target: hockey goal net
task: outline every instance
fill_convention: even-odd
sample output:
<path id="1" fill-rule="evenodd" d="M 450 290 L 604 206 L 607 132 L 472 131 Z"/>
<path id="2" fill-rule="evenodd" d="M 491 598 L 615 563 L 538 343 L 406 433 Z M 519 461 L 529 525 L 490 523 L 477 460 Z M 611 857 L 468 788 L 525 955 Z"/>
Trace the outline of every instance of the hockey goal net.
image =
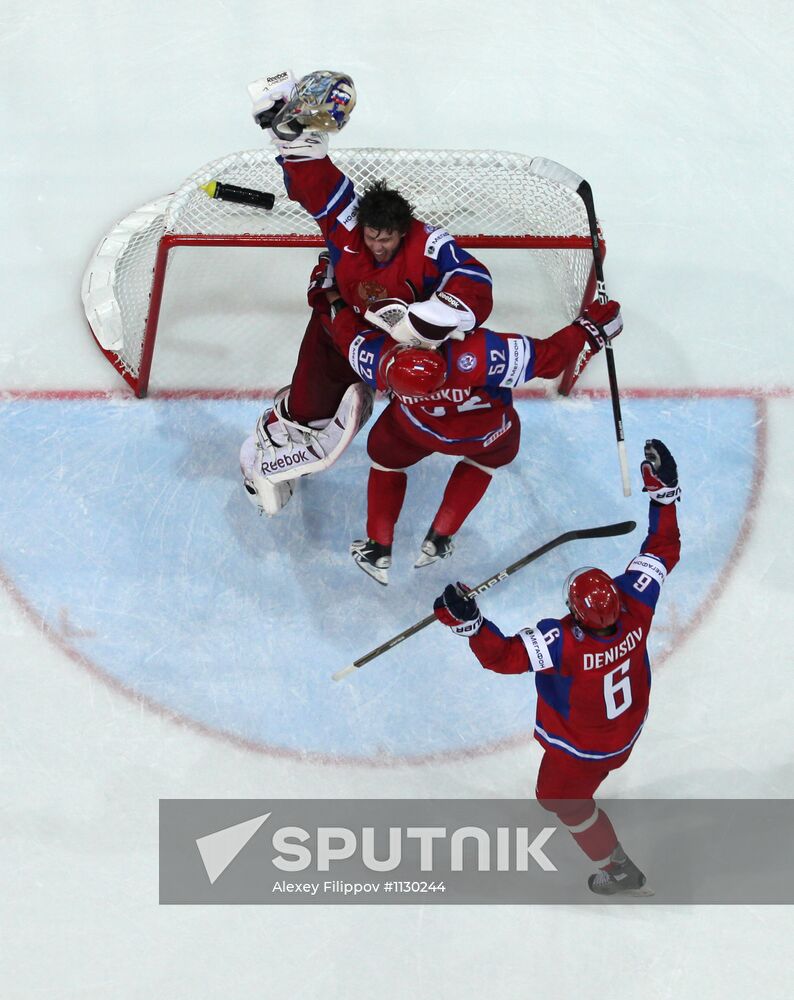
<path id="1" fill-rule="evenodd" d="M 318 227 L 309 214 L 285 195 L 281 171 L 271 150 L 237 152 L 210 163 L 188 177 L 175 192 L 147 204 L 123 219 L 100 242 L 83 277 L 82 296 L 88 323 L 102 351 L 139 397 L 146 395 L 160 325 L 161 314 L 174 248 L 182 246 L 222 247 L 314 247 L 323 245 Z M 568 188 L 533 173 L 531 157 L 506 152 L 449 150 L 398 150 L 361 148 L 332 152 L 334 161 L 360 191 L 375 179 L 384 178 L 415 206 L 417 217 L 427 223 L 444 227 L 457 237 L 462 246 L 476 250 L 503 249 L 532 249 L 551 282 L 565 323 L 593 298 L 592 254 L 586 214 L 580 198 Z M 275 193 L 273 210 L 211 198 L 202 187 L 212 181 Z M 563 375 L 559 391 L 568 392 L 574 379 L 572 368 Z M 291 336 L 291 351 L 296 357 L 301 327 Z M 233 267 L 225 282 L 234 282 Z M 497 283 L 494 300 L 499 301 L 500 289 Z"/>

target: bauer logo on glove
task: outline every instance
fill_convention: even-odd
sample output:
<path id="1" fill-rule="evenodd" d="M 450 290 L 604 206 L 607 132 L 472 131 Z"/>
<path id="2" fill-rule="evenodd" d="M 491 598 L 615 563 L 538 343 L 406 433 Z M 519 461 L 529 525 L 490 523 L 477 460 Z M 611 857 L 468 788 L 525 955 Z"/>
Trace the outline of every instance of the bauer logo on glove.
<path id="1" fill-rule="evenodd" d="M 473 596 L 470 589 L 467 585 L 459 583 L 447 585 L 444 591 L 434 602 L 433 608 L 436 618 L 443 624 L 449 627 L 455 634 L 467 637 L 473 636 L 479 631 L 483 621 L 483 617 Z"/>

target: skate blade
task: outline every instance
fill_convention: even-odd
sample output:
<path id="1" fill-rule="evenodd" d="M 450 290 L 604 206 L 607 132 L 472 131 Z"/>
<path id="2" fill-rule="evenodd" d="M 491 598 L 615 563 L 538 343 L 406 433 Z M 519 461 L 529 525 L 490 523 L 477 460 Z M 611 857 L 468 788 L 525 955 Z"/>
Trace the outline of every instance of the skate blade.
<path id="1" fill-rule="evenodd" d="M 444 552 L 431 554 L 422 549 L 418 558 L 414 565 L 414 568 L 420 568 L 424 566 L 429 565 L 438 561 L 447 559 L 451 557 L 455 550 L 454 543 Z"/>
<path id="2" fill-rule="evenodd" d="M 384 586 L 388 586 L 388 570 L 374 567 L 363 559 L 359 559 L 355 552 L 350 552 L 357 566 L 375 581 Z"/>
<path id="3" fill-rule="evenodd" d="M 655 895 L 655 891 L 646 883 L 643 887 L 623 893 L 623 895 L 638 897 L 647 897 Z"/>

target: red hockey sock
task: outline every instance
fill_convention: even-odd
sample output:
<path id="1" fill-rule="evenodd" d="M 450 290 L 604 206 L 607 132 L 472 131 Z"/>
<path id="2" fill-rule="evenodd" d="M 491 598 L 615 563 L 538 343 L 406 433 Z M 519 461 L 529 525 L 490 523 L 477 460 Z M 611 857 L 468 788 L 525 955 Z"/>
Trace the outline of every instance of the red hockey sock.
<path id="1" fill-rule="evenodd" d="M 461 460 L 455 467 L 450 477 L 440 506 L 431 526 L 439 535 L 455 535 L 468 516 L 484 495 L 490 483 L 492 476 L 480 468 Z"/>
<path id="2" fill-rule="evenodd" d="M 605 812 L 597 808 L 594 813 L 580 824 L 576 826 L 568 826 L 574 839 L 585 854 L 593 861 L 605 866 L 618 842 L 617 836 L 610 820 Z"/>
<path id="3" fill-rule="evenodd" d="M 383 545 L 391 545 L 393 541 L 394 528 L 399 516 L 406 492 L 407 476 L 405 472 L 386 470 L 372 467 L 369 474 L 367 494 L 367 534 L 369 538 Z"/>

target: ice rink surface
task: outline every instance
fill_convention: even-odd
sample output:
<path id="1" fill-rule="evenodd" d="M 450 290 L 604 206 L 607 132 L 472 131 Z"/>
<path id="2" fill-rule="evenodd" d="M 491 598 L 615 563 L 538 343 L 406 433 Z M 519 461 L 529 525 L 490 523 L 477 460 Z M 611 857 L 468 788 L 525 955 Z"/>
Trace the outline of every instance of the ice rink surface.
<path id="1" fill-rule="evenodd" d="M 558 160 L 590 179 L 608 242 L 606 284 L 623 305 L 627 331 L 615 347 L 632 471 L 650 433 L 669 441 L 682 469 L 684 557 L 666 587 L 654 636 L 655 676 L 650 718 L 628 766 L 611 776 L 602 793 L 622 797 L 790 798 L 794 792 L 791 731 L 792 356 L 787 347 L 792 138 L 785 108 L 792 94 L 791 11 L 785 4 L 489 3 L 293 4 L 288 12 L 243 2 L 50 6 L 12 1 L 0 19 L 3 78 L 3 333 L 0 339 L 0 635 L 2 639 L 2 996 L 16 998 L 391 997 L 782 998 L 790 995 L 792 910 L 786 907 L 311 907 L 158 907 L 157 804 L 161 797 L 518 797 L 532 794 L 540 750 L 531 740 L 532 690 L 526 679 L 485 675 L 452 637 L 434 626 L 339 686 L 329 673 L 428 612 L 432 597 L 451 576 L 477 581 L 563 530 L 632 517 L 641 527 L 627 538 L 558 551 L 489 594 L 485 610 L 509 631 L 560 610 L 559 584 L 572 566 L 593 561 L 619 571 L 641 542 L 646 501 L 621 498 L 603 367 L 596 359 L 571 402 L 522 398 L 523 452 L 467 522 L 452 563 L 415 572 L 410 566 L 440 496 L 448 464 L 435 459 L 416 470 L 398 530 L 392 586 L 384 593 L 354 569 L 345 548 L 363 530 L 366 459 L 361 439 L 334 472 L 309 482 L 277 521 L 258 521 L 235 481 L 236 450 L 260 410 L 256 399 L 174 399 L 169 386 L 276 387 L 289 377 L 289 351 L 268 366 L 235 344 L 235 299 L 213 291 L 219 330 L 197 351 L 178 334 L 158 347 L 151 399 L 137 402 L 99 353 L 85 326 L 79 296 L 81 273 L 97 241 L 124 213 L 170 190 L 207 160 L 262 142 L 248 114 L 247 82 L 272 70 L 338 67 L 354 76 L 360 97 L 343 145 L 504 149 Z M 308 256 L 272 289 L 273 303 L 301 333 Z M 497 266 L 495 326 L 522 328 L 524 287 Z"/>

